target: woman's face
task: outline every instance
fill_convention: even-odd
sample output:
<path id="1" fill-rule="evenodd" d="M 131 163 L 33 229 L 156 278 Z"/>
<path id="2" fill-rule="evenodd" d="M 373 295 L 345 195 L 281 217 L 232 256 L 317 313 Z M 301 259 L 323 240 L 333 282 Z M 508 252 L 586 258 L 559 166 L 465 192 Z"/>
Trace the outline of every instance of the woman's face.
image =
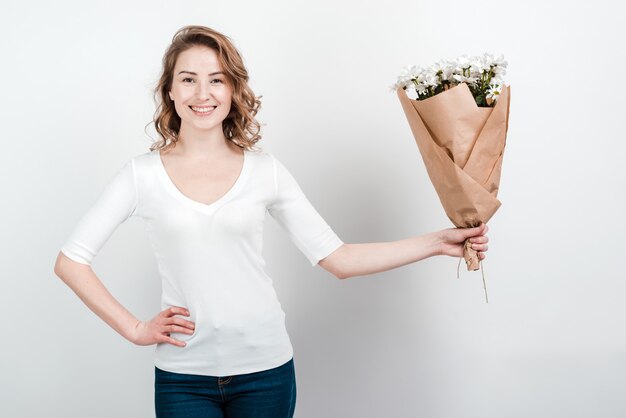
<path id="1" fill-rule="evenodd" d="M 210 131 L 222 132 L 222 123 L 229 113 L 231 105 L 232 89 L 225 75 L 214 50 L 205 46 L 194 46 L 179 54 L 174 70 L 171 89 L 169 94 L 175 105 L 175 109 L 181 120 L 181 132 L 188 134 L 192 132 L 203 133 Z"/>

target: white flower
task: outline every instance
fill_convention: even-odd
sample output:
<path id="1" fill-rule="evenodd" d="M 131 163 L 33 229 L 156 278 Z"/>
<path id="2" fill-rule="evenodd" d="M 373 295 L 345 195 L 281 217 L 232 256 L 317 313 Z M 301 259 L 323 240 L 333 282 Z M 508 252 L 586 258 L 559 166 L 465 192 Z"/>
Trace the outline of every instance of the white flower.
<path id="1" fill-rule="evenodd" d="M 507 62 L 504 58 L 502 54 L 496 56 L 485 54 L 484 56 L 487 63 L 489 64 L 494 75 L 492 78 L 492 80 L 502 81 L 503 77 L 506 73 Z"/>
<path id="2" fill-rule="evenodd" d="M 424 75 L 424 79 L 423 84 L 427 86 L 430 86 L 435 87 L 440 84 L 439 83 L 439 79 L 436 74 L 435 72 L 429 71 Z"/>
<path id="3" fill-rule="evenodd" d="M 458 83 L 465 82 L 471 84 L 475 83 L 475 82 L 480 74 L 479 74 L 472 70 L 472 64 L 475 60 L 475 57 L 471 57 L 465 54 L 460 56 L 452 63 L 453 71 L 450 78 Z"/>
<path id="4" fill-rule="evenodd" d="M 489 86 L 488 91 L 493 93 L 498 94 L 501 92 L 502 86 L 501 84 L 491 83 Z"/>
<path id="5" fill-rule="evenodd" d="M 391 87 L 395 89 L 399 87 L 404 87 L 408 85 L 411 82 L 410 79 L 403 78 L 399 76 L 397 82 Z"/>
<path id="6" fill-rule="evenodd" d="M 420 82 L 424 79 L 423 72 L 424 74 L 424 70 L 422 67 L 413 65 L 406 65 L 402 70 L 400 74 L 397 79 L 397 82 L 393 85 L 395 88 L 402 87 L 411 88 L 409 87 L 414 87 L 413 80 Z"/>
<path id="7" fill-rule="evenodd" d="M 416 91 L 420 94 L 424 94 L 426 92 L 427 88 L 424 84 L 419 84 L 415 86 Z"/>
<path id="8" fill-rule="evenodd" d="M 482 57 L 481 58 L 482 61 L 488 66 L 494 65 L 495 59 L 494 55 L 488 53 L 484 53 Z"/>
<path id="9" fill-rule="evenodd" d="M 466 83 L 474 86 L 478 79 L 477 77 L 466 77 L 462 75 L 456 74 L 454 74 L 453 77 L 458 83 Z"/>
<path id="10" fill-rule="evenodd" d="M 461 69 L 469 67 L 471 63 L 470 58 L 470 57 L 464 54 L 460 56 L 456 59 L 454 64 L 455 64 L 458 72 L 462 73 Z"/>
<path id="11" fill-rule="evenodd" d="M 490 66 L 488 62 L 487 62 L 481 57 L 474 57 L 471 63 L 470 74 L 474 76 L 479 77 L 484 73 L 482 72 L 487 72 L 490 70 Z"/>
<path id="12" fill-rule="evenodd" d="M 428 69 L 432 72 L 436 74 L 441 71 L 441 76 L 443 80 L 449 80 L 454 72 L 454 64 L 445 60 L 441 60 L 431 65 L 432 66 Z"/>
<path id="13" fill-rule="evenodd" d="M 494 67 L 493 69 L 495 76 L 500 77 L 506 74 L 506 67 L 502 67 L 498 65 L 499 66 Z"/>
<path id="14" fill-rule="evenodd" d="M 503 84 L 504 80 L 502 76 L 498 74 L 495 75 L 495 76 L 491 78 L 490 83 L 490 84 L 494 84 L 499 85 Z"/>
<path id="15" fill-rule="evenodd" d="M 503 54 L 502 54 L 495 56 L 493 59 L 492 64 L 502 68 L 506 68 L 508 64 L 506 60 L 504 60 L 504 58 Z"/>
<path id="16" fill-rule="evenodd" d="M 400 77 L 409 78 L 414 78 L 416 74 L 419 74 L 419 67 L 418 67 L 414 65 L 406 65 L 402 70 L 400 74 Z"/>
<path id="17" fill-rule="evenodd" d="M 498 97 L 501 91 L 501 85 L 494 84 L 490 84 L 488 91 L 487 89 L 486 99 L 488 104 L 491 105 L 492 102 L 497 100 Z"/>
<path id="18" fill-rule="evenodd" d="M 507 66 L 507 62 L 502 54 L 496 56 L 491 54 L 485 53 L 482 58 L 482 61 L 487 65 L 491 67 L 499 68 L 499 71 L 505 71 L 505 70 Z"/>

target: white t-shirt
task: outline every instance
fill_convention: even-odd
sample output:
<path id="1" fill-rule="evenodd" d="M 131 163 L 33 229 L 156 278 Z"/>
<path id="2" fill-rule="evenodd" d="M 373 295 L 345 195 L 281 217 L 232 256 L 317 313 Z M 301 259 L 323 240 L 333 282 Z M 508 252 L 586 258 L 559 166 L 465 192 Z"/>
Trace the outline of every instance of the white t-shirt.
<path id="1" fill-rule="evenodd" d="M 271 279 L 264 270 L 265 262 L 262 256 L 262 235 L 266 212 L 270 213 L 313 266 L 344 244 L 310 203 L 293 177 L 281 162 L 269 152 L 244 150 L 243 168 L 236 182 L 228 192 L 212 204 L 207 205 L 186 197 L 171 180 L 161 160 L 159 150 L 154 150 L 131 158 L 117 172 L 94 204 L 82 217 L 61 249 L 66 256 L 77 262 L 89 265 L 118 226 L 132 215 L 144 219 L 162 282 L 161 307 L 182 306 L 190 310 L 190 316 L 184 318 L 195 323 L 195 334 L 171 333 L 172 337 L 187 343 L 184 348 L 165 343 L 156 344 L 154 365 L 166 371 L 213 376 L 227 376 L 261 371 L 280 366 L 292 358 L 293 349 L 285 327 L 285 315 L 277 298 Z"/>

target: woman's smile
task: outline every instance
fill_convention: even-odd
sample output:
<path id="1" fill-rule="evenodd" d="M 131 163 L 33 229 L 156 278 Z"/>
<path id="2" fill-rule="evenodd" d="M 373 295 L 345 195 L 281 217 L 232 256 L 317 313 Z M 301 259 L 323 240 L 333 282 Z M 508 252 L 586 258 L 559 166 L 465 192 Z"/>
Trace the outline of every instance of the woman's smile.
<path id="1" fill-rule="evenodd" d="M 216 108 L 216 106 L 209 106 L 203 107 L 189 106 L 189 107 L 193 112 L 196 116 L 204 117 L 209 116 L 211 115 Z"/>

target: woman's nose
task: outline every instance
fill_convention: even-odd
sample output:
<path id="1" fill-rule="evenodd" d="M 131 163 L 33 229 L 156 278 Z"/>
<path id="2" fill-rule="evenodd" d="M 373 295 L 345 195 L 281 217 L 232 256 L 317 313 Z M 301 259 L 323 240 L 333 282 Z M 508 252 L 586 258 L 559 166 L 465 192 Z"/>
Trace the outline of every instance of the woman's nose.
<path id="1" fill-rule="evenodd" d="M 197 85 L 197 94 L 199 99 L 204 100 L 205 100 L 211 97 L 211 86 L 209 82 L 200 81 Z"/>

